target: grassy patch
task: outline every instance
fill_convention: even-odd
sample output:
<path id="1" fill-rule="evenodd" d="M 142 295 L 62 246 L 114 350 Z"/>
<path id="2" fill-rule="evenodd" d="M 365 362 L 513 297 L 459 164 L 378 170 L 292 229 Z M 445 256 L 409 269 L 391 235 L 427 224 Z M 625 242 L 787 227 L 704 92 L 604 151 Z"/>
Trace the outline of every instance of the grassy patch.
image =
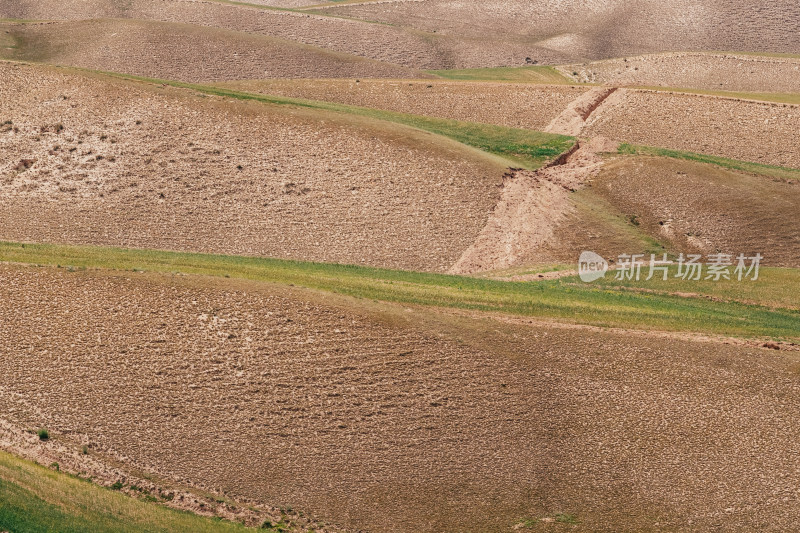
<path id="1" fill-rule="evenodd" d="M 544 84 L 576 84 L 573 80 L 566 77 L 553 67 L 549 66 L 526 66 L 522 67 L 507 67 L 440 70 L 430 70 L 426 72 L 445 79 L 456 80 L 483 81 L 502 81 Z"/>
<path id="2" fill-rule="evenodd" d="M 283 105 L 322 110 L 363 117 L 400 124 L 442 136 L 505 159 L 507 165 L 533 169 L 539 168 L 573 146 L 575 139 L 571 137 L 515 128 L 463 121 L 430 117 L 363 107 L 320 101 L 264 95 L 239 91 L 212 86 L 108 73 L 102 73 L 117 78 L 161 84 L 190 89 L 200 93 L 242 100 L 260 102 L 273 105 Z"/>
<path id="3" fill-rule="evenodd" d="M 59 472 L 15 457 L 0 451 L 0 531 L 12 531 L 16 533 L 37 533 L 41 532 L 82 533 L 90 531 L 94 533 L 147 533 L 162 532 L 217 533 L 256 531 L 236 523 L 210 519 L 141 501 Z"/>
<path id="4" fill-rule="evenodd" d="M 69 69 L 129 81 L 150 83 L 192 90 L 203 95 L 209 95 L 279 106 L 286 106 L 339 113 L 353 117 L 360 117 L 403 125 L 447 138 L 498 157 L 504 166 L 519 167 L 535 170 L 548 163 L 573 146 L 576 140 L 571 137 L 523 129 L 448 119 L 437 118 L 329 102 L 265 95 L 234 90 L 222 87 L 151 78 L 76 68 Z M 40 46 L 35 53 L 45 53 Z M 27 46 L 30 50 L 36 47 Z"/>
<path id="5" fill-rule="evenodd" d="M 732 91 L 683 88 L 677 88 L 657 86 L 638 86 L 633 88 L 663 92 L 666 91 L 715 96 L 730 98 L 761 101 L 772 103 L 800 105 L 800 93 L 780 93 L 758 92 Z"/>
<path id="6" fill-rule="evenodd" d="M 800 180 L 800 170 L 786 167 L 741 161 L 717 156 L 707 155 L 690 152 L 660 148 L 627 144 L 622 144 L 619 148 L 619 153 L 629 155 L 642 155 L 664 157 L 710 164 L 727 169 L 736 170 L 783 180 Z"/>
<path id="7" fill-rule="evenodd" d="M 642 293 L 619 288 L 577 284 L 570 280 L 557 280 L 533 282 L 513 282 L 467 277 L 342 265 L 248 257 L 113 248 L 38 244 L 0 243 L 0 261 L 47 265 L 69 265 L 75 267 L 195 274 L 244 279 L 296 286 L 372 300 L 505 313 L 584 324 L 656 330 L 698 332 L 747 337 L 765 337 L 790 340 L 800 339 L 800 312 L 789 309 L 776 309 L 751 303 L 714 301 L 701 297 L 684 297 L 679 295 Z M 797 294 L 800 286 L 782 287 Z M 761 283 L 768 283 L 766 272 Z"/>
<path id="8" fill-rule="evenodd" d="M 555 515 L 555 522 L 559 523 L 570 524 L 578 524 L 579 521 L 576 515 L 567 513 L 560 513 Z"/>
<path id="9" fill-rule="evenodd" d="M 800 269 L 784 268 L 761 268 L 758 281 L 747 280 L 737 281 L 731 268 L 731 280 L 721 279 L 717 281 L 705 279 L 707 273 L 704 269 L 701 281 L 685 280 L 677 276 L 677 266 L 671 266 L 666 281 L 661 272 L 655 272 L 652 279 L 646 280 L 649 271 L 648 256 L 642 259 L 645 263 L 642 269 L 642 278 L 638 280 L 616 280 L 614 272 L 609 272 L 606 277 L 591 284 L 596 287 L 611 290 L 638 290 L 653 291 L 663 294 L 672 294 L 695 295 L 745 303 L 756 303 L 763 306 L 800 311 L 800 291 Z M 581 284 L 577 276 L 563 278 L 564 283 Z M 661 258 L 663 252 L 655 254 L 657 259 Z"/>

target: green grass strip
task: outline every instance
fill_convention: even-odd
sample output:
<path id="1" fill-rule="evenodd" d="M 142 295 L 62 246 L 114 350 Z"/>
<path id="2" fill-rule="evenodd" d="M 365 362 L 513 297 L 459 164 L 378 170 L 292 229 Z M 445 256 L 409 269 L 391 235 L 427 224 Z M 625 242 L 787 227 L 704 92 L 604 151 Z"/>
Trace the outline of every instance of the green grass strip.
<path id="1" fill-rule="evenodd" d="M 0 261 L 81 268 L 94 268 L 211 275 L 297 286 L 371 300 L 504 313 L 592 325 L 654 330 L 695 332 L 745 337 L 764 337 L 787 340 L 800 339 L 800 311 L 736 302 L 719 302 L 700 297 L 695 298 L 666 294 L 644 294 L 622 289 L 579 284 L 569 280 L 514 282 L 477 278 L 343 265 L 249 257 L 98 247 L 8 243 L 0 243 Z"/>
<path id="2" fill-rule="evenodd" d="M 506 67 L 463 69 L 437 70 L 426 71 L 441 78 L 453 80 L 484 81 L 502 81 L 547 84 L 577 84 L 572 80 L 568 79 L 555 68 L 551 66 L 526 66 L 522 67 Z"/>
<path id="3" fill-rule="evenodd" d="M 734 170 L 786 180 L 795 180 L 800 179 L 800 169 L 736 160 L 727 158 L 684 151 L 628 144 L 621 144 L 618 150 L 620 154 L 631 155 L 657 156 L 709 164 L 728 169 Z"/>
<path id="4" fill-rule="evenodd" d="M 283 105 L 341 113 L 400 124 L 439 135 L 503 158 L 509 166 L 517 166 L 534 170 L 553 160 L 573 146 L 576 138 L 523 129 L 448 119 L 437 118 L 329 102 L 258 94 L 205 85 L 119 74 L 110 72 L 102 72 L 102 74 L 122 79 L 167 85 L 180 88 L 190 89 L 204 94 L 275 105 Z"/>
<path id="5" fill-rule="evenodd" d="M 16 533 L 161 533 L 227 533 L 257 531 L 232 522 L 208 518 L 139 500 L 63 473 L 48 469 L 0 451 L 0 531 L 8 531 Z"/>

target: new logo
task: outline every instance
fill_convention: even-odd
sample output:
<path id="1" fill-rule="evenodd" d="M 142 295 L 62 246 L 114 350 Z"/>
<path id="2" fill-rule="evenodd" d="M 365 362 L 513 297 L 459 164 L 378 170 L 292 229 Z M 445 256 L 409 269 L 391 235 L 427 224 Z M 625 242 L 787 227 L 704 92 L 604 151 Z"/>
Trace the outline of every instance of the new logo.
<path id="1" fill-rule="evenodd" d="M 608 270 L 608 263 L 602 256 L 590 251 L 585 251 L 581 253 L 579 260 L 579 277 L 583 282 L 590 283 L 599 279 L 603 278 Z"/>

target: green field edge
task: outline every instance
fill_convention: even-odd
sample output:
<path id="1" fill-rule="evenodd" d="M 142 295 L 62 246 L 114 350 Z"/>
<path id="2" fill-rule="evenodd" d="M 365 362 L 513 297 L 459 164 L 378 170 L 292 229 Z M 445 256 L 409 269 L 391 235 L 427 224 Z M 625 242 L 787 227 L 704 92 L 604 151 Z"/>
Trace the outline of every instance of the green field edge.
<path id="1" fill-rule="evenodd" d="M 207 95 L 246 101 L 253 101 L 269 105 L 288 106 L 346 114 L 399 124 L 444 137 L 501 158 L 507 166 L 535 170 L 551 162 L 574 146 L 576 139 L 572 137 L 529 130 L 481 123 L 431 117 L 322 101 L 274 96 L 238 91 L 215 86 L 88 69 L 48 65 L 53 67 L 92 73 L 123 80 L 154 84 L 190 90 Z"/>
<path id="2" fill-rule="evenodd" d="M 303 288 L 371 300 L 434 307 L 493 312 L 587 325 L 621 328 L 713 334 L 731 337 L 756 338 L 791 341 L 800 340 L 800 311 L 734 302 L 715 302 L 702 297 L 686 297 L 674 295 L 644 294 L 610 288 L 576 284 L 574 278 L 531 282 L 518 282 L 347 265 L 252 257 L 102 247 L 0 242 L 0 261 L 31 265 L 68 267 L 72 270 L 95 269 L 201 275 L 242 279 Z"/>
<path id="3" fill-rule="evenodd" d="M 287 105 L 338 112 L 401 124 L 434 134 L 440 135 L 507 160 L 526 169 L 535 170 L 552 161 L 574 146 L 577 138 L 523 129 L 498 126 L 489 124 L 438 118 L 322 101 L 275 96 L 239 91 L 216 86 L 156 79 L 102 71 L 90 71 L 113 77 L 189 89 L 205 94 L 277 105 Z M 732 159 L 723 157 L 686 151 L 622 143 L 617 152 L 623 155 L 647 155 L 694 161 L 730 169 L 787 180 L 800 179 L 800 169 Z"/>
<path id="4" fill-rule="evenodd" d="M 732 159 L 724 157 L 679 150 L 623 143 L 619 147 L 616 153 L 620 155 L 648 156 L 668 158 L 709 164 L 726 169 L 739 171 L 757 175 L 765 176 L 785 181 L 800 180 L 800 169 Z"/>
<path id="5" fill-rule="evenodd" d="M 447 138 L 499 158 L 507 166 L 535 170 L 550 163 L 574 146 L 577 138 L 518 128 L 511 128 L 489 124 L 431 117 L 365 107 L 314 100 L 276 96 L 234 90 L 219 86 L 145 77 L 121 73 L 42 63 L 32 63 L 54 68 L 105 76 L 115 79 L 159 85 L 191 90 L 201 94 L 274 105 L 320 110 L 367 118 L 404 125 L 422 131 Z M 615 154 L 622 155 L 658 156 L 705 163 L 729 169 L 786 180 L 800 179 L 800 169 L 732 159 L 724 157 L 679 150 L 623 143 Z M 4 60 L 9 63 L 32 64 L 24 61 Z"/>
<path id="6" fill-rule="evenodd" d="M 707 96 L 742 101 L 749 101 L 755 103 L 762 103 L 784 105 L 800 105 L 800 93 L 761 92 L 720 90 L 710 89 L 682 88 L 682 87 L 637 85 L 631 86 L 626 86 L 624 88 L 643 91 L 675 93 Z"/>
<path id="7" fill-rule="evenodd" d="M 506 167 L 536 170 L 548 164 L 573 147 L 578 139 L 574 137 L 482 123 L 440 118 L 313 100 L 275 96 L 233 90 L 218 86 L 147 77 L 121 73 L 27 61 L 3 59 L 7 63 L 25 65 L 32 64 L 58 69 L 103 76 L 121 81 L 144 83 L 189 90 L 205 95 L 259 103 L 270 105 L 310 109 L 366 118 L 401 125 L 442 137 L 479 150 L 496 158 Z"/>
<path id="8" fill-rule="evenodd" d="M 100 533 L 226 533 L 258 531 L 245 525 L 216 518 L 211 518 L 170 508 L 155 502 L 146 501 L 103 487 L 92 482 L 15 456 L 0 450 L 0 531 L 8 531 L 16 533 L 81 533 L 85 532 Z M 276 528 L 263 528 L 259 531 L 280 531 Z"/>
<path id="9" fill-rule="evenodd" d="M 586 84 L 578 83 L 565 76 L 553 66 L 545 65 L 537 66 L 503 67 L 497 67 L 466 69 L 450 69 L 428 70 L 424 71 L 440 78 L 455 81 L 491 81 L 522 82 L 536 84 L 581 86 Z"/>

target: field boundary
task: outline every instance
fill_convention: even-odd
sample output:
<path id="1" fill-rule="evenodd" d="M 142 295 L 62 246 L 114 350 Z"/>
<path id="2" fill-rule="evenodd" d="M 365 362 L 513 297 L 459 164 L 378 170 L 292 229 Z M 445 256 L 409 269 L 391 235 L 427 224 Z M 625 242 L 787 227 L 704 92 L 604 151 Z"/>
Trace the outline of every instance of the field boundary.
<path id="1" fill-rule="evenodd" d="M 526 282 L 502 281 L 483 278 L 265 258 L 102 247 L 0 242 L 0 262 L 65 268 L 76 275 L 87 269 L 226 277 L 297 287 L 363 299 L 428 307 L 484 311 L 596 326 L 712 334 L 734 337 L 790 341 L 800 341 L 800 310 L 786 308 L 775 308 L 738 302 L 711 301 L 702 294 L 681 294 L 658 295 L 576 283 L 573 278 Z M 769 270 L 762 270 L 764 279 Z"/>

